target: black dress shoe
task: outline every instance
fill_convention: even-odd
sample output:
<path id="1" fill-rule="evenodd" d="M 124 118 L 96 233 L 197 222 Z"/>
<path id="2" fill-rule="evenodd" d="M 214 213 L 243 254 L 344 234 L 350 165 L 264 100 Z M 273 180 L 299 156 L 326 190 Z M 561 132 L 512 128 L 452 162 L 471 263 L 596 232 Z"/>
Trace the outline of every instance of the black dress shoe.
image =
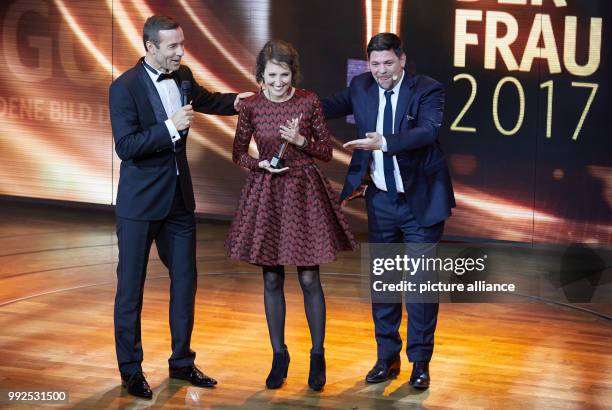
<path id="1" fill-rule="evenodd" d="M 367 373 L 365 380 L 368 383 L 379 383 L 394 378 L 398 375 L 400 371 L 401 363 L 399 355 L 391 359 L 379 359 L 371 370 Z"/>
<path id="2" fill-rule="evenodd" d="M 128 393 L 134 396 L 143 398 L 147 399 L 151 399 L 153 394 L 148 384 L 144 375 L 140 370 L 130 375 L 122 375 L 122 386 L 127 388 Z"/>
<path id="3" fill-rule="evenodd" d="M 412 385 L 415 389 L 425 390 L 429 387 L 430 383 L 429 368 L 429 362 L 414 362 L 413 367 L 412 373 L 408 384 Z"/>
<path id="4" fill-rule="evenodd" d="M 324 352 L 319 353 L 315 353 L 311 352 L 310 357 L 310 368 L 308 380 L 308 384 L 311 389 L 315 391 L 319 391 L 323 388 L 326 383 L 326 368 L 325 361 Z"/>
<path id="5" fill-rule="evenodd" d="M 278 353 L 274 353 L 272 367 L 268 376 L 266 380 L 266 387 L 269 389 L 277 389 L 281 387 L 283 383 L 287 376 L 290 357 L 287 349 L 285 345 L 284 351 Z"/>
<path id="6" fill-rule="evenodd" d="M 194 365 L 184 367 L 169 367 L 169 377 L 172 379 L 176 379 L 185 380 L 189 382 L 193 385 L 197 387 L 213 387 L 217 384 L 216 380 L 212 378 L 207 376 Z"/>

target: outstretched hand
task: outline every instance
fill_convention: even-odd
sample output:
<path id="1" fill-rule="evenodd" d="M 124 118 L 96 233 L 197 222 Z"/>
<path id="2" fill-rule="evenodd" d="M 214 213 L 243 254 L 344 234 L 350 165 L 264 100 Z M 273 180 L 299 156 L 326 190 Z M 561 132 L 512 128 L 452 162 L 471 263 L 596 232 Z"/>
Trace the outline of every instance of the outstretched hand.
<path id="1" fill-rule="evenodd" d="M 370 132 L 365 134 L 366 138 L 354 140 L 348 142 L 342 145 L 344 148 L 355 149 L 359 149 L 371 151 L 378 150 L 382 150 L 382 135 L 376 132 Z"/>

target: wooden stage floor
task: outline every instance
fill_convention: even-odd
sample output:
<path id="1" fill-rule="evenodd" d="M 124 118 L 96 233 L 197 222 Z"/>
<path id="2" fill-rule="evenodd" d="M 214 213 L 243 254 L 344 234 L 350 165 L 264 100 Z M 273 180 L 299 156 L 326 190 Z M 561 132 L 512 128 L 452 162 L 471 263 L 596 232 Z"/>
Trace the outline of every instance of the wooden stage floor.
<path id="1" fill-rule="evenodd" d="M 112 319 L 117 254 L 113 215 L 108 212 L 0 202 L 0 391 L 69 390 L 69 402 L 54 406 L 65 408 L 175 408 L 190 407 L 219 409 L 294 408 L 363 409 L 428 408 L 516 408 L 601 409 L 612 406 L 612 322 L 568 308 L 544 304 L 441 304 L 434 357 L 431 364 L 432 386 L 427 392 L 414 391 L 407 383 L 411 367 L 403 354 L 401 375 L 392 382 L 369 386 L 362 380 L 377 356 L 369 303 L 359 296 L 359 254 L 344 254 L 337 262 L 322 267 L 328 312 L 326 350 L 328 383 L 321 394 L 307 389 L 309 338 L 299 286 L 295 274 L 286 276 L 287 314 L 286 340 L 292 359 L 286 384 L 280 390 L 266 391 L 264 382 L 272 359 L 263 307 L 262 283 L 258 268 L 226 259 L 222 248 L 228 224 L 224 222 L 198 223 L 198 259 L 199 277 L 193 346 L 199 367 L 220 382 L 216 389 L 197 389 L 167 379 L 167 358 L 170 352 L 168 321 L 169 277 L 153 249 L 145 291 L 142 326 L 145 357 L 143 366 L 155 395 L 152 401 L 137 400 L 121 390 L 115 358 Z M 14 403 L 3 402 L 0 407 L 15 407 Z"/>

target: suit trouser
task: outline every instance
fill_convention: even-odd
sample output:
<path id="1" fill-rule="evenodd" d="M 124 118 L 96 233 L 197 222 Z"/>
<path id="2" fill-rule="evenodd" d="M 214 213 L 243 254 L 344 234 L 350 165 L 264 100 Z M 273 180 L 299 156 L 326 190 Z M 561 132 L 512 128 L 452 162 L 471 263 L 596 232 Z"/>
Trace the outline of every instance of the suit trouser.
<path id="1" fill-rule="evenodd" d="M 433 244 L 438 243 L 443 233 L 444 221 L 429 227 L 420 226 L 414 216 L 404 194 L 398 194 L 397 202 L 392 202 L 386 192 L 378 189 L 374 185 L 370 185 L 366 192 L 366 199 L 368 218 L 368 239 L 370 243 L 418 243 Z M 435 328 L 437 323 L 438 303 L 405 303 L 408 316 L 407 354 L 410 361 L 429 361 L 433 353 Z M 399 354 L 402 348 L 402 340 L 398 331 L 401 323 L 402 315 L 402 303 L 372 303 L 372 309 L 377 345 L 377 355 L 379 359 L 390 359 Z"/>
<path id="2" fill-rule="evenodd" d="M 141 316 L 145 278 L 151 245 L 155 241 L 160 259 L 169 270 L 171 280 L 169 317 L 172 342 L 172 354 L 169 360 L 170 367 L 179 367 L 188 366 L 194 363 L 195 353 L 189 349 L 194 320 L 195 297 L 197 286 L 197 277 L 195 253 L 196 239 L 195 217 L 193 212 L 186 210 L 182 196 L 178 179 L 172 206 L 167 218 L 157 221 L 140 221 L 117 217 L 117 230 L 119 253 L 117 272 L 118 279 L 114 313 L 116 351 L 120 372 L 125 375 L 129 375 L 136 371 L 141 371 L 143 356 L 141 337 Z"/>

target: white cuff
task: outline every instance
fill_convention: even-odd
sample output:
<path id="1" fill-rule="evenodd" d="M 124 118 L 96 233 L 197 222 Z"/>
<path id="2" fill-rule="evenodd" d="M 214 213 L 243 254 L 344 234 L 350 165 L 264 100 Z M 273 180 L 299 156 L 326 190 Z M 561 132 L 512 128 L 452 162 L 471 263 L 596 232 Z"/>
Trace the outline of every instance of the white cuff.
<path id="1" fill-rule="evenodd" d="M 387 150 L 387 142 L 384 136 L 382 136 L 382 144 L 381 151 L 386 152 L 387 152 L 388 148 Z"/>
<path id="2" fill-rule="evenodd" d="M 165 124 L 170 134 L 172 142 L 175 143 L 181 139 L 181 137 L 178 131 L 170 118 L 165 121 Z"/>

